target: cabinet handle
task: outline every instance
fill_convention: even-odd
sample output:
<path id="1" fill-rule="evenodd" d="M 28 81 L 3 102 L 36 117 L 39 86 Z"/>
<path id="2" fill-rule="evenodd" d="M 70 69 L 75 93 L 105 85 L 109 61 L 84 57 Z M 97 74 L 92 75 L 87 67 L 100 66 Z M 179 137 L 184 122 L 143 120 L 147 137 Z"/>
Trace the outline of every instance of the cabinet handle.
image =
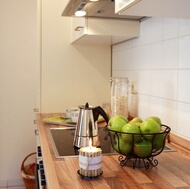
<path id="1" fill-rule="evenodd" d="M 35 135 L 39 135 L 39 131 L 37 130 L 35 130 Z"/>
<path id="2" fill-rule="evenodd" d="M 34 108 L 34 112 L 39 112 L 39 109 L 38 108 Z"/>
<path id="3" fill-rule="evenodd" d="M 79 31 L 85 27 L 81 26 L 78 26 L 73 30 L 78 31 Z"/>

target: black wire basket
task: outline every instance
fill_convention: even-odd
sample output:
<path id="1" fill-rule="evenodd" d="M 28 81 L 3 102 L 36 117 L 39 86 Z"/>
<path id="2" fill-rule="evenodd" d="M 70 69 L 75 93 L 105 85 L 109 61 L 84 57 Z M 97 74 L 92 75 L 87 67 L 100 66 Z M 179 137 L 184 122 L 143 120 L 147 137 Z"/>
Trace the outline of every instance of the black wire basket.
<path id="1" fill-rule="evenodd" d="M 171 128 L 165 125 L 161 125 L 161 131 L 160 133 L 148 134 L 136 134 L 124 132 L 121 132 L 112 130 L 110 126 L 107 126 L 108 133 L 110 137 L 111 144 L 114 150 L 120 154 L 118 158 L 119 161 L 122 166 L 127 165 L 132 165 L 134 169 L 137 165 L 139 167 L 144 166 L 147 170 L 150 166 L 154 166 L 154 167 L 158 165 L 158 160 L 154 158 L 156 156 L 160 154 L 164 149 L 167 136 L 171 130 Z"/>

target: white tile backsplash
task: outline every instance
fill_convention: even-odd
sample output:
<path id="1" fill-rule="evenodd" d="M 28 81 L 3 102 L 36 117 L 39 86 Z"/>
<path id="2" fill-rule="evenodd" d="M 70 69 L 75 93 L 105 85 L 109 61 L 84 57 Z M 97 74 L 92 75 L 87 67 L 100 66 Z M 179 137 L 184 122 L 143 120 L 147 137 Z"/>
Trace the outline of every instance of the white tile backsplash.
<path id="1" fill-rule="evenodd" d="M 178 73 L 178 101 L 188 103 L 190 103 L 190 82 L 189 84 L 190 78 L 190 70 L 179 70 Z"/>
<path id="2" fill-rule="evenodd" d="M 144 119 L 151 115 L 156 115 L 160 117 L 163 123 L 169 125 L 173 132 L 186 138 L 190 139 L 190 122 L 189 118 L 190 108 L 190 83 L 189 85 L 190 77 L 190 19 L 158 18 L 151 18 L 143 21 L 141 24 L 141 30 L 140 37 L 120 44 L 114 45 L 112 49 L 113 53 L 113 61 L 112 74 L 115 75 L 128 77 L 130 82 L 134 82 L 137 95 L 129 93 L 129 110 L 134 116 L 138 116 Z"/>
<path id="3" fill-rule="evenodd" d="M 151 18 L 152 23 L 151 24 L 152 38 L 151 42 L 153 43 L 154 42 L 158 42 L 163 40 L 164 38 L 164 18 L 160 17 L 156 18 Z"/>
<path id="4" fill-rule="evenodd" d="M 163 60 L 163 68 L 166 69 L 175 69 L 177 68 L 178 54 L 178 39 L 176 38 L 173 39 L 164 41 L 164 45 Z"/>
<path id="5" fill-rule="evenodd" d="M 143 45 L 151 43 L 152 29 L 151 27 L 152 19 L 148 19 L 145 21 L 141 22 L 140 29 L 141 33 L 140 31 L 140 37 L 138 38 L 136 38 L 132 40 L 134 42 L 132 43 L 134 47 L 136 46 Z"/>
<path id="6" fill-rule="evenodd" d="M 150 71 L 150 95 L 153 96 L 158 97 L 162 97 L 163 91 L 163 70 L 154 70 Z"/>
<path id="7" fill-rule="evenodd" d="M 165 18 L 164 21 L 164 40 L 165 40 L 178 37 L 179 24 L 179 20 L 174 18 Z"/>
<path id="8" fill-rule="evenodd" d="M 162 123 L 167 125 L 171 127 L 172 131 L 177 131 L 177 101 L 167 100 L 169 99 L 163 99 L 162 102 L 162 113 L 160 117 L 162 118 Z"/>
<path id="9" fill-rule="evenodd" d="M 150 103 L 151 99 L 150 101 L 150 96 L 145 95 L 141 95 L 139 94 L 138 102 L 138 106 L 137 106 L 138 108 L 137 113 L 138 113 L 137 115 L 142 119 L 144 119 L 148 117 L 148 115 L 151 115 L 150 108 Z"/>
<path id="10" fill-rule="evenodd" d="M 189 130 L 190 122 L 189 116 L 190 108 L 190 104 L 184 103 L 180 103 L 179 101 L 178 106 L 178 112 L 177 119 L 178 117 L 177 124 L 177 128 L 176 132 L 188 139 L 190 138 L 190 128 Z"/>
<path id="11" fill-rule="evenodd" d="M 141 46 L 133 48 L 132 55 L 132 62 L 130 66 L 131 69 L 150 69 L 150 56 L 151 58 L 150 51 L 151 53 L 150 45 L 144 45 L 142 46 Z"/>
<path id="12" fill-rule="evenodd" d="M 151 45 L 151 50 L 150 48 L 151 55 L 150 60 L 151 58 L 150 64 L 150 68 L 153 69 L 162 69 L 163 67 L 163 46 L 164 44 L 162 40 L 161 42 L 153 43 Z M 153 60 L 155 61 L 152 61 Z"/>
<path id="13" fill-rule="evenodd" d="M 163 70 L 163 73 L 162 78 L 163 78 L 162 83 L 162 91 L 163 89 L 162 97 L 165 99 L 173 100 L 177 100 L 177 70 Z"/>
<path id="14" fill-rule="evenodd" d="M 150 100 L 150 114 L 146 117 L 152 116 L 156 116 L 161 117 L 162 109 L 162 99 L 160 98 L 155 97 L 151 97 Z"/>
<path id="15" fill-rule="evenodd" d="M 138 93 L 147 95 L 150 94 L 150 88 L 151 84 L 150 75 L 150 70 L 144 70 L 140 71 L 136 71 L 134 80 L 132 81 L 136 81 L 137 87 L 137 91 Z"/>
<path id="16" fill-rule="evenodd" d="M 122 68 L 122 64 L 126 64 L 123 62 L 123 58 L 124 54 L 123 51 L 118 51 L 120 52 L 114 53 L 112 61 L 113 61 L 113 62 L 112 66 L 114 70 L 120 70 L 121 69 L 120 66 L 120 64 Z"/>
<path id="17" fill-rule="evenodd" d="M 112 59 L 113 63 L 112 65 L 114 69 L 115 70 L 126 70 L 130 69 L 131 62 L 132 58 L 132 50 L 130 49 L 125 49 L 127 50 L 122 50 L 114 53 L 113 60 Z"/>
<path id="18" fill-rule="evenodd" d="M 178 63 L 178 68 L 182 69 L 189 68 L 190 68 L 190 36 L 187 36 L 179 38 L 179 45 L 178 49 L 179 47 Z M 189 24 L 190 26 L 190 23 Z"/>
<path id="19" fill-rule="evenodd" d="M 182 36 L 186 35 L 190 35 L 190 19 L 179 19 L 179 31 L 178 35 L 179 37 Z"/>

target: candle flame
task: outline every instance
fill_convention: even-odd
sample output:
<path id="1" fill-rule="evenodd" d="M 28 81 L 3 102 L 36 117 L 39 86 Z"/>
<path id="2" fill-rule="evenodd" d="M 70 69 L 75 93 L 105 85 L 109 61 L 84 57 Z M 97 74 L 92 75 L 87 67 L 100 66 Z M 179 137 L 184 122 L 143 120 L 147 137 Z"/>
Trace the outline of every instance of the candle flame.
<path id="1" fill-rule="evenodd" d="M 91 150 L 92 144 L 92 139 L 90 137 L 89 142 L 89 146 Z"/>

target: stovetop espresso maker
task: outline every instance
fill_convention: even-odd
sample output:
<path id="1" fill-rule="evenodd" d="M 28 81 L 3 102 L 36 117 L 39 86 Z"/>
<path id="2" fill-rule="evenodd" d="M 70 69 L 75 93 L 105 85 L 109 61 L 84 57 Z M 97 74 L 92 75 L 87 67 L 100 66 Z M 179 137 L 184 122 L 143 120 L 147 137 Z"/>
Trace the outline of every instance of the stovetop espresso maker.
<path id="1" fill-rule="evenodd" d="M 108 120 L 109 122 L 107 115 L 103 109 L 99 106 L 95 107 L 90 107 L 88 103 L 86 103 L 85 106 L 79 106 L 79 112 L 78 121 L 76 127 L 73 144 L 74 147 L 79 148 L 86 146 L 90 146 L 89 145 L 91 139 L 92 145 L 97 147 L 101 146 L 98 131 L 98 127 L 97 123 L 99 115 L 101 115 L 105 120 L 108 124 Z"/>

